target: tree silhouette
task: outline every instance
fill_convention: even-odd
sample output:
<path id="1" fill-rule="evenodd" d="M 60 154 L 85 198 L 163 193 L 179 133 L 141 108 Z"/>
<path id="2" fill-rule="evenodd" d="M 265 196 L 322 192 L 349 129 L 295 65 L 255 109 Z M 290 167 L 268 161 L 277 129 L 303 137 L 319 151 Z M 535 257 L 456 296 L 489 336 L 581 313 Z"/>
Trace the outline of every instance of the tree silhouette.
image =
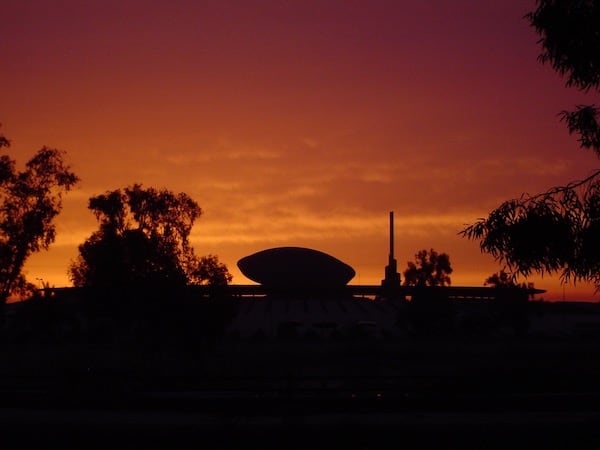
<path id="1" fill-rule="evenodd" d="M 443 286 L 451 284 L 450 274 L 453 270 L 450 263 L 449 255 L 442 253 L 438 254 L 435 250 L 431 249 L 428 251 L 424 249 L 418 252 L 415 256 L 415 262 L 407 262 L 408 268 L 403 272 L 404 278 L 404 286 Z"/>
<path id="2" fill-rule="evenodd" d="M 193 283 L 202 285 L 207 284 L 213 286 L 221 286 L 226 285 L 232 280 L 232 276 L 225 265 L 219 262 L 217 255 L 209 255 L 199 258 L 198 263 L 190 274 L 190 279 Z"/>
<path id="3" fill-rule="evenodd" d="M 515 287 L 519 286 L 515 282 L 514 277 L 509 273 L 504 270 L 500 270 L 500 271 L 493 274 L 488 277 L 484 282 L 484 286 L 490 286 L 496 288 Z"/>
<path id="4" fill-rule="evenodd" d="M 99 223 L 99 230 L 95 232 L 80 246 L 78 258 L 70 264 L 69 274 L 74 286 L 106 287 L 157 286 L 174 287 L 189 284 L 226 284 L 232 279 L 225 265 L 218 262 L 217 256 L 197 257 L 189 241 L 189 235 L 195 221 L 203 213 L 198 204 L 184 193 L 175 194 L 167 190 L 144 189 L 141 185 L 136 184 L 122 190 L 118 189 L 90 198 L 88 208 L 93 211 Z"/>
<path id="5" fill-rule="evenodd" d="M 496 260 L 505 264 L 512 273 L 527 277 L 532 273 L 560 273 L 562 282 L 585 280 L 594 282 L 600 289 L 600 170 L 596 170 L 587 177 L 536 195 L 523 195 L 519 198 L 506 201 L 489 213 L 488 218 L 481 218 L 460 232 L 464 237 L 479 240 L 481 250 L 492 255 Z M 585 92 L 600 91 L 600 2 L 587 0 L 537 0 L 537 9 L 524 16 L 538 32 L 542 49 L 539 59 L 542 63 L 548 63 L 560 74 L 566 77 L 566 85 L 575 87 Z M 594 151 L 600 158 L 600 110 L 594 105 L 579 105 L 572 111 L 562 111 L 559 116 L 566 124 L 570 134 L 576 134 L 581 148 Z"/>
<path id="6" fill-rule="evenodd" d="M 28 257 L 33 253 L 47 248 L 55 239 L 56 230 L 53 221 L 62 208 L 62 194 L 72 188 L 78 181 L 77 177 L 64 162 L 64 153 L 44 146 L 27 162 L 24 171 L 16 171 L 14 160 L 7 155 L 0 155 L 0 304 L 4 304 L 10 295 L 25 290 L 28 285 L 22 273 L 22 269 Z M 10 141 L 0 134 L 0 148 L 9 147 Z"/>

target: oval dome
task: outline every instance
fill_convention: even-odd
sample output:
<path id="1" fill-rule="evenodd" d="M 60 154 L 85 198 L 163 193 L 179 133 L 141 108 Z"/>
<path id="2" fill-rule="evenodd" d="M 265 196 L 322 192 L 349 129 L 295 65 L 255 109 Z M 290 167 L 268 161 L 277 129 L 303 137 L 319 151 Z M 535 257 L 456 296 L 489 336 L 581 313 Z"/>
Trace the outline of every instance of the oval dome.
<path id="1" fill-rule="evenodd" d="M 279 247 L 261 251 L 240 259 L 237 264 L 242 273 L 248 278 L 265 286 L 281 288 L 292 287 L 310 287 L 331 288 L 345 286 L 355 275 L 354 269 L 348 265 L 330 255 L 313 249 L 298 247 Z"/>

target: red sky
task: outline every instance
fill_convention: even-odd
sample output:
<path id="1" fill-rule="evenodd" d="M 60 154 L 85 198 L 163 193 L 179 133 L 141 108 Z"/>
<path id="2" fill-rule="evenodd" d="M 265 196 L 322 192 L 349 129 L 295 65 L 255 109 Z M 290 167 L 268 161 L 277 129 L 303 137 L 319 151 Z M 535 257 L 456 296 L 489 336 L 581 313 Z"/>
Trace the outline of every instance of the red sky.
<path id="1" fill-rule="evenodd" d="M 536 6 L 533 0 L 505 0 L 501 2 L 426 0 L 279 0 L 149 1 L 105 0 L 3 0 L 0 33 L 0 119 L 3 133 L 12 140 L 11 155 L 21 164 L 43 145 L 63 149 L 82 182 L 67 198 L 58 221 L 58 238 L 50 251 L 33 257 L 26 268 L 29 279 L 41 278 L 57 286 L 68 285 L 67 268 L 79 245 L 97 226 L 86 206 L 88 197 L 134 183 L 186 192 L 199 202 L 205 212 L 192 233 L 197 254 L 216 253 L 234 274 L 234 283 L 248 283 L 235 266 L 239 258 L 272 246 L 307 246 L 327 252 L 356 268 L 355 284 L 380 283 L 387 260 L 387 219 L 392 209 L 396 216 L 396 254 L 401 270 L 419 249 L 432 248 L 449 254 L 454 268 L 453 285 L 482 285 L 485 278 L 501 268 L 490 256 L 480 253 L 478 243 L 461 238 L 456 233 L 504 200 L 587 176 L 598 164 L 597 157 L 580 149 L 556 116 L 561 110 L 598 99 L 564 87 L 564 80 L 538 61 L 537 37 L 522 16 Z M 528 280 L 549 291 L 544 298 L 598 300 L 589 285 L 562 287 L 555 276 Z"/>

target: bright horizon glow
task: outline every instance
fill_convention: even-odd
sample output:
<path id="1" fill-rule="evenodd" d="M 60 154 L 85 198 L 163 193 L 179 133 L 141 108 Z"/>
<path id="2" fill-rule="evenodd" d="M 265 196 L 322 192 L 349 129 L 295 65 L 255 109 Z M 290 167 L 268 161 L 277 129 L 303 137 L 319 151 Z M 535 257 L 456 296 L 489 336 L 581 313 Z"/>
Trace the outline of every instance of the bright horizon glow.
<path id="1" fill-rule="evenodd" d="M 345 258 L 341 260 L 351 265 L 356 270 L 356 275 L 348 285 L 379 285 L 384 276 L 384 269 L 389 251 L 388 216 L 378 218 L 373 218 L 371 225 L 370 232 L 366 234 L 368 240 L 376 238 L 381 247 L 376 259 L 355 259 L 351 262 Z M 591 302 L 598 302 L 597 293 L 586 284 L 561 284 L 558 277 L 536 276 L 520 280 L 534 283 L 536 287 L 548 291 L 537 298 L 553 301 L 566 299 Z M 266 249 L 256 246 L 265 242 L 265 237 L 245 237 L 234 232 L 230 235 L 225 235 L 222 240 L 217 237 L 212 241 L 219 244 L 246 245 L 255 250 L 250 250 L 233 261 L 222 259 L 227 265 L 234 277 L 231 284 L 256 284 L 241 273 L 236 264 L 241 257 Z M 35 279 L 29 270 L 27 276 L 31 280 L 50 282 L 51 286 L 61 287 L 71 285 L 66 272 L 57 271 L 57 267 L 52 260 L 44 261 L 44 253 L 33 256 L 27 268 L 35 270 Z M 406 262 L 415 260 L 403 248 L 399 251 L 397 242 L 411 235 L 419 237 L 428 236 L 427 232 L 418 230 L 414 233 L 405 233 L 402 237 L 398 235 L 398 228 L 410 225 L 417 226 L 432 224 L 431 217 L 412 217 L 401 220 L 395 215 L 395 257 L 398 262 L 398 271 L 402 274 L 406 267 Z M 456 263 L 450 252 L 454 272 L 451 276 L 453 286 L 483 286 L 483 281 L 496 270 L 494 264 L 486 264 L 490 268 L 487 272 L 477 268 L 458 272 Z M 327 232 L 317 231 L 316 237 L 310 233 L 315 233 L 315 229 L 304 229 L 304 234 L 295 240 L 284 234 L 272 236 L 272 247 L 287 246 L 304 246 L 292 242 L 312 242 L 323 237 L 330 238 L 341 231 L 338 227 Z M 91 229 L 88 234 L 82 233 L 76 236 L 70 236 L 67 240 L 57 239 L 56 245 L 71 249 L 86 238 L 95 229 Z M 205 248 L 211 240 L 192 233 L 192 244 L 196 247 Z M 351 226 L 344 232 L 353 240 L 361 240 L 356 230 Z M 458 223 L 455 218 L 449 217 L 435 225 L 441 227 Z M 338 254 L 332 253 L 334 257 L 341 259 Z M 352 224 L 349 220 L 345 225 Z M 406 261 L 401 260 L 406 256 Z M 364 222 L 358 219 L 358 223 Z M 71 258 L 75 257 L 76 251 Z M 323 251 L 322 249 L 311 247 Z"/>

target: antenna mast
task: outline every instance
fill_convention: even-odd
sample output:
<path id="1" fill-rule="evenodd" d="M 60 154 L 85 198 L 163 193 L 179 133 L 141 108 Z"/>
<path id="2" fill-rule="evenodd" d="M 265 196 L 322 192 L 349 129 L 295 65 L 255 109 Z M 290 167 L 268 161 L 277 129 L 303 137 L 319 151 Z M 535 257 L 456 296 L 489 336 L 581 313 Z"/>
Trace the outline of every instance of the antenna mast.
<path id="1" fill-rule="evenodd" d="M 393 211 L 390 211 L 389 216 L 389 243 L 390 247 L 389 256 L 389 261 L 390 263 L 394 260 L 394 215 Z"/>
<path id="2" fill-rule="evenodd" d="M 392 292 L 400 287 L 400 275 L 397 271 L 397 262 L 394 257 L 394 212 L 390 210 L 389 217 L 389 255 L 388 264 L 385 268 L 385 277 L 382 281 L 382 286 Z"/>

